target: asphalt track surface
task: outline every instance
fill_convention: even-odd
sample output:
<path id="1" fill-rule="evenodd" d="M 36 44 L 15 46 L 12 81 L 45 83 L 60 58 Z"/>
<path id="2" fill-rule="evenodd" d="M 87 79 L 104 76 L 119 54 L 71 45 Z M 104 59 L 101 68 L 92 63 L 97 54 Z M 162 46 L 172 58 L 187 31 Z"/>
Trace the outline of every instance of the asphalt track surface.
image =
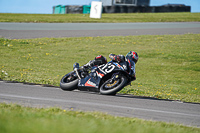
<path id="1" fill-rule="evenodd" d="M 60 37 L 86 37 L 91 36 L 89 37 L 104 36 L 120 36 L 141 35 L 156 35 L 173 34 L 177 34 L 200 33 L 200 22 L 167 22 L 165 23 L 0 23 L 0 37 L 3 37 L 11 39 L 25 39 L 32 38 L 53 37 L 57 38 Z"/>
<path id="2" fill-rule="evenodd" d="M 72 110 L 93 111 L 98 111 L 110 114 L 112 115 L 130 117 L 135 117 L 149 120 L 158 121 L 172 122 L 191 126 L 195 126 L 200 127 L 200 104 L 185 103 L 174 101 L 162 100 L 144 97 L 140 97 L 129 95 L 121 95 L 119 94 L 115 96 L 109 96 L 101 95 L 97 93 L 78 91 L 64 91 L 59 88 L 49 87 L 42 87 L 38 85 L 28 85 L 20 83 L 5 83 L 4 81 L 0 81 L 0 102 L 12 103 L 16 103 L 21 104 L 26 106 L 39 107 L 59 107 L 63 109 L 69 110 L 74 109 Z"/>
<path id="3" fill-rule="evenodd" d="M 173 122 L 191 126 L 195 126 L 200 127 L 200 104 L 192 103 L 185 103 L 176 101 L 164 100 L 154 99 L 156 98 L 141 97 L 129 95 L 121 95 L 111 96 L 99 95 L 98 93 L 77 91 L 63 91 L 59 88 L 51 87 L 42 87 L 39 85 L 28 85 L 20 83 L 8 83 L 0 80 L 0 102 L 12 103 L 16 103 L 28 106 L 37 107 L 59 107 L 65 109 L 69 109 L 87 111 L 98 111 L 118 116 L 135 117 L 149 120 L 158 121 Z M 102 23 L 98 24 L 76 24 L 48 24 L 40 23 L 42 24 L 26 23 L 0 23 L 0 36 L 11 39 L 26 38 L 55 37 L 62 37 L 99 36 L 112 36 L 143 35 L 150 34 L 148 35 L 156 34 L 154 35 L 175 34 L 200 33 L 200 22 L 192 22 L 190 23 L 131 23 L 125 24 L 121 23 L 117 24 L 106 24 Z"/>

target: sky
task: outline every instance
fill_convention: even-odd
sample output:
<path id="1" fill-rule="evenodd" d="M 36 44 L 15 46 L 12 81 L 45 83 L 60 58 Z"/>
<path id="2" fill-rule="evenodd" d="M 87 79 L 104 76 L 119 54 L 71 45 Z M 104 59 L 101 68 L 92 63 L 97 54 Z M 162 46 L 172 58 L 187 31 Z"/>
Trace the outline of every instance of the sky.
<path id="1" fill-rule="evenodd" d="M 96 1 L 94 0 L 0 0 L 0 13 L 28 13 L 35 14 L 33 13 L 42 14 L 52 14 L 53 10 L 53 8 L 51 7 L 58 5 L 88 5 L 92 2 L 90 1 Z M 191 6 L 191 12 L 200 12 L 200 0 L 150 0 L 150 6 L 158 6 L 170 3 L 171 4 L 184 4 L 188 6 Z M 99 1 L 99 0 L 95 0 L 97 1 Z"/>

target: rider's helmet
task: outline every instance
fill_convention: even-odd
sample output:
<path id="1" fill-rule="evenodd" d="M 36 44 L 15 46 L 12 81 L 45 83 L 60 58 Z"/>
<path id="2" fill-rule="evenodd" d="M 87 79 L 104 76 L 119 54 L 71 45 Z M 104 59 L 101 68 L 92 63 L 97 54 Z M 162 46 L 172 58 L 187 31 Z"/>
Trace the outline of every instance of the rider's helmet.
<path id="1" fill-rule="evenodd" d="M 127 53 L 126 58 L 129 59 L 130 59 L 135 62 L 136 65 L 137 62 L 139 57 L 137 53 L 133 51 L 131 51 Z"/>

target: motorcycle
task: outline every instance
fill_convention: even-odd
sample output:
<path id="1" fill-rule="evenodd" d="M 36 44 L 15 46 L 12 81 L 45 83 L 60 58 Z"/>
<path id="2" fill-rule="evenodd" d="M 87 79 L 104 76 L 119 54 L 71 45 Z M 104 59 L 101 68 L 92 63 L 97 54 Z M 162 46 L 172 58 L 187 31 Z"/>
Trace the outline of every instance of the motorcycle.
<path id="1" fill-rule="evenodd" d="M 134 79 L 127 71 L 130 69 L 127 61 L 123 62 L 118 63 L 118 62 L 111 61 L 107 63 L 99 66 L 90 67 L 86 68 L 83 66 L 79 67 L 79 63 L 74 63 L 73 67 L 73 71 L 67 74 L 61 79 L 60 84 L 61 89 L 64 90 L 71 91 L 77 89 L 83 91 L 90 91 L 99 92 L 100 94 L 107 95 L 114 95 L 125 87 L 125 86 L 130 85 L 131 81 L 135 80 Z"/>

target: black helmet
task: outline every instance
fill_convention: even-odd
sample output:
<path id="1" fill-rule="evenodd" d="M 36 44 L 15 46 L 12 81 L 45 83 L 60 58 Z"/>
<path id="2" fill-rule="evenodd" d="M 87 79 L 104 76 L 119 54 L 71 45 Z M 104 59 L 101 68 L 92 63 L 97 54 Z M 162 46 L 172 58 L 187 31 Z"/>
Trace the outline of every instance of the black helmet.
<path id="1" fill-rule="evenodd" d="M 133 51 L 131 51 L 127 53 L 126 58 L 133 60 L 135 63 L 136 64 L 138 60 L 139 57 L 137 53 Z"/>

